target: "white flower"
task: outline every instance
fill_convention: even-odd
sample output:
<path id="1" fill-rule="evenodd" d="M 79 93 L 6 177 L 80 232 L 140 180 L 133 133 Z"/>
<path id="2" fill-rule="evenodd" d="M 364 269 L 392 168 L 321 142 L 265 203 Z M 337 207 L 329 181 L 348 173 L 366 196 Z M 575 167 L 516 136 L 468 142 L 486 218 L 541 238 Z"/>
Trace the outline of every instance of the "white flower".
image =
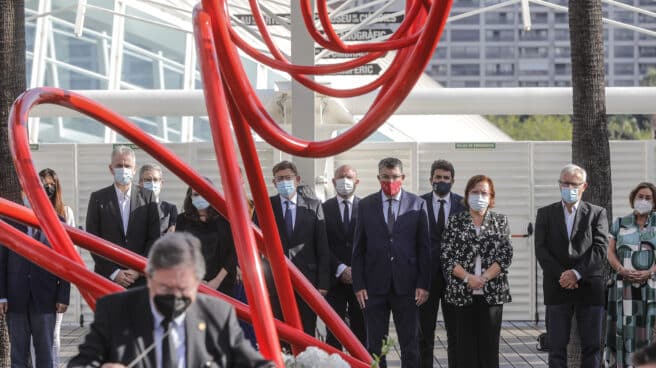
<path id="1" fill-rule="evenodd" d="M 311 346 L 301 353 L 294 359 L 294 357 L 289 355 L 283 354 L 284 363 L 286 368 L 350 368 L 350 366 L 347 362 L 343 360 L 339 354 L 332 354 L 330 355 L 326 352 L 316 347 Z"/>

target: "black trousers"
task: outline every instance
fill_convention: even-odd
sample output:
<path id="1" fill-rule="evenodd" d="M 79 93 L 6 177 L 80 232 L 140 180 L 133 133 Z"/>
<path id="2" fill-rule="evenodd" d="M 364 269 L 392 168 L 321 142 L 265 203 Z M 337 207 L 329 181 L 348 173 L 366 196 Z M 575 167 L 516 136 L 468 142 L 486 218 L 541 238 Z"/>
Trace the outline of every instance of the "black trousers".
<path id="1" fill-rule="evenodd" d="M 443 300 L 443 282 L 440 275 L 434 275 L 432 280 L 439 280 L 439 282 L 432 282 L 429 297 L 426 303 L 419 307 L 420 321 L 420 332 L 419 336 L 421 364 L 421 368 L 432 368 L 434 363 L 434 352 L 435 332 L 440 302 L 442 305 L 442 310 L 447 336 L 448 368 L 456 368 L 455 350 L 454 307 Z"/>
<path id="2" fill-rule="evenodd" d="M 456 344 L 455 348 L 456 354 L 456 363 L 458 367 L 469 368 L 499 368 L 499 344 L 503 309 L 503 305 L 488 305 L 482 296 L 474 296 L 473 304 L 461 307 L 457 306 L 454 307 Z"/>
<path id="3" fill-rule="evenodd" d="M 581 342 L 582 353 L 581 362 L 581 368 L 596 368 L 601 366 L 601 354 L 602 320 L 605 316 L 605 311 L 603 306 L 577 304 L 562 304 L 558 305 L 547 305 L 547 328 L 549 340 L 551 347 L 549 354 L 549 367 L 560 368 L 567 368 L 567 346 L 569 342 L 572 317 L 576 316 L 577 325 Z"/>
<path id="4" fill-rule="evenodd" d="M 332 307 L 344 321 L 348 315 L 348 324 L 351 330 L 364 346 L 366 339 L 363 313 L 355 296 L 352 285 L 349 285 L 339 282 L 330 287 L 327 297 L 327 300 Z M 338 349 L 342 348 L 341 344 L 328 328 L 327 333 L 326 342 L 330 345 Z"/>
<path id="5" fill-rule="evenodd" d="M 317 317 L 313 310 L 309 306 L 308 304 L 304 302 L 300 296 L 296 293 L 296 300 L 304 332 L 309 335 L 314 337 L 316 329 L 316 321 Z M 284 321 L 282 310 L 277 295 L 270 297 L 270 299 L 273 313 L 275 318 Z"/>

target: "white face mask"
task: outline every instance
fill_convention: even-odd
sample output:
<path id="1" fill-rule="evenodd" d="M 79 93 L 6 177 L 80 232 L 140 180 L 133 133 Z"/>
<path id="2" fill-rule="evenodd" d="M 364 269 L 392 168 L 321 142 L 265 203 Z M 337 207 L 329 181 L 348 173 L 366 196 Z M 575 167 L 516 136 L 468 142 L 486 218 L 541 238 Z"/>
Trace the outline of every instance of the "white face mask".
<path id="1" fill-rule="evenodd" d="M 653 207 L 653 203 L 654 202 L 643 199 L 636 199 L 635 198 L 633 207 L 635 211 L 639 214 L 645 214 L 650 213 Z"/>
<path id="2" fill-rule="evenodd" d="M 341 196 L 346 197 L 350 196 L 354 191 L 355 185 L 354 181 L 348 178 L 340 178 L 335 180 L 335 185 L 337 193 Z"/>
<path id="3" fill-rule="evenodd" d="M 158 182 L 147 181 L 143 183 L 143 187 L 152 191 L 156 197 L 160 197 L 159 196 L 161 189 L 161 184 L 162 183 Z"/>
<path id="4" fill-rule="evenodd" d="M 128 185 L 132 180 L 133 176 L 133 172 L 131 168 L 123 167 L 113 168 L 115 182 L 120 185 Z"/>
<path id="5" fill-rule="evenodd" d="M 470 194 L 468 198 L 468 201 L 469 207 L 475 211 L 482 211 L 486 209 L 489 205 L 489 198 L 488 196 L 484 196 L 480 194 Z"/>

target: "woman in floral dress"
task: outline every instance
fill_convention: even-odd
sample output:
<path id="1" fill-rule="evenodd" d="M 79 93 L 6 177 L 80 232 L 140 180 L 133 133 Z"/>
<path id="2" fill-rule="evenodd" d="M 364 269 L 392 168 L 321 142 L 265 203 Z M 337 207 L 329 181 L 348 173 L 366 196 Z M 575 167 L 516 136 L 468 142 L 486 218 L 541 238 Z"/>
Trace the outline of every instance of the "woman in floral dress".
<path id="1" fill-rule="evenodd" d="M 499 343 L 503 308 L 503 304 L 511 301 L 507 276 L 513 254 L 507 216 L 488 210 L 494 206 L 495 193 L 492 179 L 483 175 L 476 175 L 468 181 L 465 191 L 464 203 L 468 210 L 450 217 L 447 227 L 443 235 L 441 250 L 441 259 L 446 278 L 446 302 L 455 306 L 455 328 L 456 334 L 455 349 L 457 366 L 469 368 L 499 367 Z"/>
<path id="2" fill-rule="evenodd" d="M 616 219 L 610 229 L 608 255 L 608 261 L 614 271 L 612 277 L 613 283 L 608 294 L 607 319 L 607 328 L 605 358 L 609 367 L 633 367 L 632 360 L 633 353 L 652 342 L 656 316 L 656 284 L 654 280 L 656 269 L 654 262 L 654 251 L 656 244 L 656 215 L 654 215 L 654 199 L 656 195 L 656 188 L 652 183 L 642 182 L 630 192 L 629 200 L 633 210 L 631 214 Z"/>

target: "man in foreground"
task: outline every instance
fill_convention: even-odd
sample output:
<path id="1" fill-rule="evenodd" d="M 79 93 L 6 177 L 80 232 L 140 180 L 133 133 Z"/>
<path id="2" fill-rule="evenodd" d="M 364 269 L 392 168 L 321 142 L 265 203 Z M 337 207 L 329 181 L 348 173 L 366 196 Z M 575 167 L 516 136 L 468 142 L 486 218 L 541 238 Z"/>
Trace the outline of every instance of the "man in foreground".
<path id="1" fill-rule="evenodd" d="M 149 253 L 146 271 L 147 287 L 137 287 L 125 292 L 108 295 L 98 300 L 94 321 L 84 343 L 79 346 L 79 354 L 69 362 L 68 367 L 101 366 L 107 368 L 132 366 L 172 368 L 193 367 L 274 367 L 273 363 L 264 360 L 243 336 L 233 308 L 222 300 L 198 294 L 197 289 L 206 270 L 198 239 L 187 233 L 170 233 L 157 240 Z"/>

